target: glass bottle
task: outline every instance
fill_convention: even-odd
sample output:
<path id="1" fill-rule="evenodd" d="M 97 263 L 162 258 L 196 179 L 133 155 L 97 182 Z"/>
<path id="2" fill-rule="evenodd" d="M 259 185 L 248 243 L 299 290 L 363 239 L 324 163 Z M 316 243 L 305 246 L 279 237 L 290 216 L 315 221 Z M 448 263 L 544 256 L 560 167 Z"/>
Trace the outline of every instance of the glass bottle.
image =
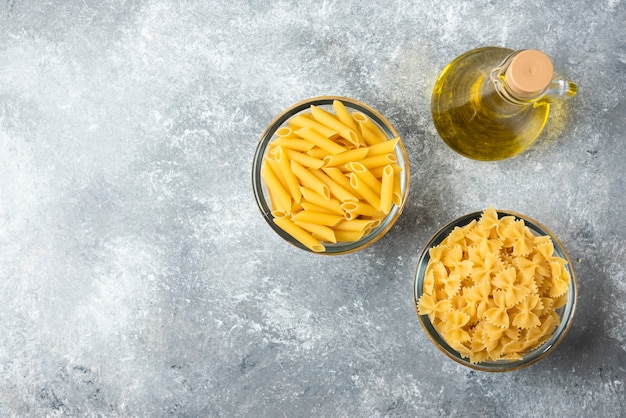
<path id="1" fill-rule="evenodd" d="M 529 147 L 541 133 L 547 121 L 552 101 L 571 97 L 576 94 L 577 86 L 569 81 L 553 80 L 554 70 L 550 58 L 541 51 L 533 50 L 514 51 L 498 47 L 484 47 L 467 52 L 450 62 L 440 74 L 434 88 L 431 103 L 433 121 L 438 132 L 446 144 L 461 155 L 478 160 L 499 160 L 515 156 Z"/>

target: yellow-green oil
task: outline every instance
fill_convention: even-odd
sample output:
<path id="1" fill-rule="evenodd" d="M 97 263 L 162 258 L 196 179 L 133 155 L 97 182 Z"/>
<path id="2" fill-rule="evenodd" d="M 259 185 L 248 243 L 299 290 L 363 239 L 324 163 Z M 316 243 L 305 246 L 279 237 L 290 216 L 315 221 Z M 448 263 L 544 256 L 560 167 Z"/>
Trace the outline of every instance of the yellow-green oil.
<path id="1" fill-rule="evenodd" d="M 489 77 L 492 70 L 500 65 L 513 51 L 508 49 L 495 47 L 487 47 L 474 50 L 461 55 L 446 66 L 439 76 L 434 88 L 431 103 L 433 120 L 437 130 L 444 142 L 454 150 L 464 156 L 478 160 L 500 160 L 514 156 L 528 148 L 537 138 L 545 126 L 550 110 L 549 102 L 541 100 L 527 104 L 514 104 L 500 96 Z"/>

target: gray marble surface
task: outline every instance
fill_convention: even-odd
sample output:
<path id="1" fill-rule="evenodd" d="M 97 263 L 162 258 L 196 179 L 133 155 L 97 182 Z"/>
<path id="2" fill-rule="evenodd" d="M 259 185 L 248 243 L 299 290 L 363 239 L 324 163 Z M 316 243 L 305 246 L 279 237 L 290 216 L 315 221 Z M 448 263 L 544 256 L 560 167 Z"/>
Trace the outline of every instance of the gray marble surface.
<path id="1" fill-rule="evenodd" d="M 622 216 L 626 202 L 626 4 L 621 0 L 551 2 L 547 0 L 247 2 L 39 0 L 1 0 L 0 5 L 0 416 L 386 416 L 497 417 L 626 416 L 626 227 Z M 431 344 L 418 323 L 412 299 L 412 277 L 419 252 L 431 234 L 449 219 L 490 205 L 523 213 L 551 228 L 570 252 L 579 281 L 579 305 L 570 333 L 553 354 L 528 368 L 504 374 L 476 372 L 453 363 Z M 311 255 L 286 244 L 266 225 L 255 204 L 250 183 L 251 159 L 260 134 L 276 114 L 293 103 L 317 95 L 342 95 L 362 100 L 385 115 L 403 137 L 411 163 L 411 198 L 391 233 L 362 252 L 336 257 Z M 486 45 L 541 49 L 551 56 L 559 73 L 578 83 L 580 93 L 551 120 L 543 137 L 523 155 L 490 164 L 455 155 L 438 137 L 430 116 L 430 95 L 436 76 L 446 63 L 464 51 Z"/>

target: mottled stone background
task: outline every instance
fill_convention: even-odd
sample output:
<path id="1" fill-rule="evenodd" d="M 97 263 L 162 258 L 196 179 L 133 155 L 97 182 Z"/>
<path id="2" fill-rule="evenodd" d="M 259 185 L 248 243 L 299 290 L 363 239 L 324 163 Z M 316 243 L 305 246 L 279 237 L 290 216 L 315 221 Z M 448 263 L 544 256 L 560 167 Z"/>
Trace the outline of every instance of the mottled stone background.
<path id="1" fill-rule="evenodd" d="M 0 0 L 0 416 L 383 416 L 500 417 L 625 416 L 626 369 L 626 226 L 623 215 L 626 204 L 626 4 L 621 0 L 554 2 L 548 0 L 247 2 L 238 0 L 223 1 Z M 450 218 L 489 206 L 521 212 L 542 222 L 560 238 L 575 261 L 580 293 L 578 310 L 570 334 L 552 355 L 531 367 L 505 374 L 476 373 L 449 360 L 428 341 L 417 320 L 412 297 L 412 279 L 418 254 L 430 235 Z M 250 186 L 251 161 L 259 135 L 278 112 L 296 102 L 316 95 L 342 95 L 360 99 L 383 113 L 400 133 L 411 156 L 411 194 L 404 212 L 388 236 L 361 252 L 333 258 L 306 254 L 279 239 L 260 216 Z M 475 162 L 453 153 L 438 137 L 429 114 L 430 94 L 438 73 L 448 61 L 467 50 L 486 45 L 542 49 L 551 56 L 559 73 L 579 84 L 579 94 L 552 118 L 544 136 L 528 151 L 514 159 L 493 163 Z"/>

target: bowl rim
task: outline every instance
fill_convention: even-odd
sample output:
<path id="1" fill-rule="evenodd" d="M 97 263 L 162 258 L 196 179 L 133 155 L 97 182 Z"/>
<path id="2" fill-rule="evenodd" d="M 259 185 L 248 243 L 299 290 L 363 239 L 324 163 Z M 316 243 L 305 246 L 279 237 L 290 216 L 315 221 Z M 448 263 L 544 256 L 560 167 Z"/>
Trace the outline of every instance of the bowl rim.
<path id="1" fill-rule="evenodd" d="M 404 146 L 403 141 L 393 125 L 378 111 L 357 99 L 341 96 L 317 96 L 302 100 L 288 107 L 276 116 L 267 126 L 261 135 L 255 149 L 253 157 L 251 174 L 252 188 L 257 206 L 266 222 L 276 233 L 289 243 L 300 249 L 310 253 L 331 256 L 351 253 L 365 248 L 373 244 L 385 235 L 393 226 L 402 212 L 407 202 L 410 186 L 410 171 L 408 155 Z M 320 252 L 314 252 L 294 239 L 274 223 L 269 206 L 263 192 L 263 184 L 260 174 L 260 167 L 267 148 L 270 144 L 276 130 L 296 114 L 307 109 L 312 105 L 331 105 L 334 100 L 341 101 L 353 110 L 361 111 L 371 118 L 376 124 L 380 126 L 389 139 L 400 138 L 396 146 L 395 153 L 403 158 L 397 162 L 403 169 L 403 186 L 402 200 L 399 206 L 394 205 L 390 212 L 379 225 L 367 235 L 358 241 L 334 244 L 325 244 L 326 251 Z"/>
<path id="2" fill-rule="evenodd" d="M 413 290 L 414 308 L 421 326 L 430 341 L 445 355 L 459 364 L 475 370 L 486 372 L 504 372 L 518 370 L 529 366 L 539 361 L 555 350 L 558 345 L 562 342 L 571 328 L 577 305 L 578 291 L 578 285 L 575 271 L 570 257 L 560 240 L 546 227 L 532 218 L 514 211 L 496 209 L 499 219 L 503 216 L 513 216 L 524 221 L 530 229 L 548 236 L 553 240 L 555 253 L 567 261 L 566 267 L 571 277 L 570 285 L 568 289 L 568 302 L 562 307 L 561 322 L 549 339 L 540 346 L 527 353 L 522 360 L 473 363 L 463 357 L 455 350 L 447 344 L 430 323 L 428 315 L 420 315 L 417 306 L 422 290 L 420 286 L 420 272 L 424 272 L 430 258 L 428 250 L 442 241 L 450 232 L 453 227 L 466 225 L 474 219 L 478 220 L 485 210 L 472 212 L 455 218 L 448 222 L 437 230 L 429 239 L 421 251 L 416 265 L 413 282 Z"/>

